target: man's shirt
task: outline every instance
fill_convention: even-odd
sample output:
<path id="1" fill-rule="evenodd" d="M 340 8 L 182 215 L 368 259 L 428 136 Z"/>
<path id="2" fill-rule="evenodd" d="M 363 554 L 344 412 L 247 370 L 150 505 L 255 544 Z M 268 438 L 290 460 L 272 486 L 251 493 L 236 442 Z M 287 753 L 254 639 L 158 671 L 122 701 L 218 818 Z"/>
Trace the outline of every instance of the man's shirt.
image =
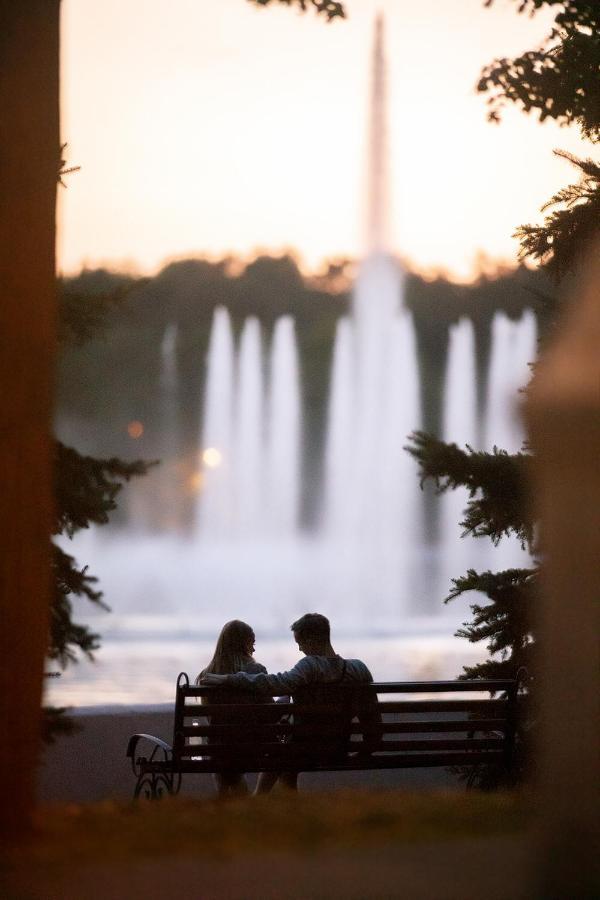
<path id="1" fill-rule="evenodd" d="M 227 676 L 227 687 L 250 689 L 254 692 L 293 696 L 295 725 L 308 725 L 311 736 L 295 736 L 294 741 L 306 741 L 312 743 L 320 729 L 333 727 L 339 731 L 338 735 L 319 739 L 318 754 L 325 757 L 338 758 L 347 752 L 350 723 L 356 716 L 364 730 L 363 741 L 356 744 L 356 752 L 369 753 L 376 749 L 381 738 L 381 720 L 377 707 L 377 697 L 373 690 L 366 689 L 348 692 L 348 686 L 354 685 L 358 688 L 373 682 L 373 678 L 367 666 L 360 660 L 355 659 L 345 660 L 338 655 L 331 657 L 310 655 L 304 657 L 289 671 L 273 674 L 239 672 Z"/>
<path id="2" fill-rule="evenodd" d="M 344 660 L 339 655 L 328 657 L 310 655 L 302 658 L 291 670 L 277 674 L 238 672 L 227 676 L 226 684 L 229 686 L 267 692 L 273 695 L 292 695 L 300 689 L 316 684 L 347 683 L 371 683 L 373 678 L 367 666 L 360 660 L 354 659 Z"/>

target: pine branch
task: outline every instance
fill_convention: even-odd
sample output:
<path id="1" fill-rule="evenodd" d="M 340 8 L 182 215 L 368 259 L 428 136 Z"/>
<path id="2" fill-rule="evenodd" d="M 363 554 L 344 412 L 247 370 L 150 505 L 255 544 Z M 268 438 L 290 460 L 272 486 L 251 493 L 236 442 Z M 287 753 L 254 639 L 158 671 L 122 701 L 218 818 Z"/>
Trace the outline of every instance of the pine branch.
<path id="1" fill-rule="evenodd" d="M 105 459 L 98 459 L 80 454 L 75 450 L 56 441 L 55 472 L 55 490 L 57 515 L 54 530 L 54 534 L 65 534 L 70 537 L 80 529 L 88 527 L 90 523 L 105 524 L 108 520 L 109 513 L 116 508 L 116 497 L 122 488 L 124 482 L 128 481 L 134 476 L 143 475 L 155 462 L 146 462 L 139 460 L 125 462 L 117 458 Z"/>
<path id="2" fill-rule="evenodd" d="M 543 206 L 543 210 L 558 206 L 545 219 L 543 225 L 523 225 L 517 229 L 514 236 L 519 238 L 521 245 L 519 255 L 521 259 L 529 257 L 544 265 L 548 271 L 557 281 L 576 268 L 577 263 L 600 229 L 600 165 L 591 159 L 580 159 L 565 151 L 555 150 L 555 155 L 564 158 L 581 171 L 580 182 L 568 186 L 559 191 Z"/>
<path id="3" fill-rule="evenodd" d="M 419 463 L 421 487 L 428 478 L 433 481 L 439 494 L 457 487 L 466 487 L 469 493 L 469 499 L 460 524 L 463 529 L 463 536 L 469 534 L 475 537 L 489 537 L 496 545 L 504 535 L 516 534 L 523 546 L 532 547 L 534 536 L 534 524 L 529 505 L 526 472 L 530 457 L 527 453 L 510 454 L 495 447 L 492 453 L 476 451 L 467 445 L 466 450 L 462 450 L 455 444 L 447 444 L 424 432 L 418 430 L 409 436 L 411 443 L 405 448 Z"/>
<path id="4" fill-rule="evenodd" d="M 65 668 L 70 662 L 75 662 L 77 658 L 74 648 L 78 649 L 91 660 L 95 651 L 99 646 L 99 636 L 90 631 L 88 627 L 73 622 L 72 617 L 73 608 L 69 596 L 83 597 L 98 606 L 108 611 L 109 607 L 102 602 L 102 592 L 93 588 L 97 581 L 95 577 L 87 574 L 87 566 L 80 570 L 76 565 L 74 558 L 66 553 L 58 545 L 52 545 L 52 565 L 54 589 L 50 613 L 49 645 L 47 655 L 49 659 L 58 660 L 61 668 Z"/>
<path id="5" fill-rule="evenodd" d="M 519 12 L 528 11 L 532 14 L 544 6 L 557 7 L 553 26 L 539 48 L 525 53 L 513 59 L 499 58 L 483 69 L 477 87 L 478 91 L 488 93 L 489 119 L 494 122 L 500 121 L 502 111 L 507 103 L 514 103 L 527 113 L 537 111 L 541 122 L 550 117 L 562 125 L 577 124 L 585 137 L 593 141 L 600 139 L 600 80 L 598 76 L 598 60 L 600 56 L 600 5 L 594 0 L 520 0 Z M 492 6 L 492 0 L 485 5 Z"/>
<path id="6" fill-rule="evenodd" d="M 71 537 L 79 530 L 92 524 L 106 524 L 111 511 L 116 507 L 116 497 L 125 482 L 134 476 L 144 474 L 152 463 L 140 461 L 126 462 L 119 459 L 97 459 L 83 455 L 57 441 L 55 447 L 55 477 L 56 517 L 54 533 Z M 77 660 L 76 649 L 91 659 L 99 646 L 99 636 L 86 627 L 72 621 L 73 608 L 69 596 L 84 598 L 102 608 L 108 610 L 102 599 L 102 592 L 95 588 L 98 579 L 88 573 L 87 567 L 79 568 L 74 558 L 57 545 L 53 545 L 52 565 L 54 589 L 51 611 L 48 658 L 57 660 L 62 668 Z"/>
<path id="7" fill-rule="evenodd" d="M 488 571 L 479 573 L 471 569 L 463 576 L 453 580 L 454 586 L 445 602 L 449 602 L 465 593 L 476 592 L 483 594 L 491 601 L 487 604 L 474 603 L 470 606 L 473 616 L 472 621 L 464 624 L 454 634 L 473 643 L 487 641 L 487 649 L 492 658 L 475 666 L 465 668 L 463 678 L 476 677 L 513 677 L 521 665 L 529 668 L 533 649 L 532 610 L 539 598 L 539 569 L 511 569 L 495 573 Z"/>
<path id="8" fill-rule="evenodd" d="M 532 643 L 525 648 L 519 653 L 504 659 L 489 658 L 480 663 L 470 666 L 463 666 L 463 672 L 458 676 L 459 680 L 484 679 L 514 679 L 520 668 L 524 667 L 530 672 L 535 671 L 535 660 L 538 646 Z"/>
<path id="9" fill-rule="evenodd" d="M 89 575 L 87 566 L 79 569 L 74 558 L 57 545 L 53 544 L 52 548 L 53 552 L 52 565 L 56 591 L 60 594 L 65 596 L 71 594 L 82 597 L 97 605 L 106 611 L 110 609 L 102 600 L 103 595 L 102 591 L 96 590 L 94 586 L 98 580 L 95 576 Z"/>
<path id="10" fill-rule="evenodd" d="M 345 18 L 345 13 L 343 3 L 332 0 L 274 0 L 290 7 L 294 6 L 305 12 L 310 4 L 318 14 L 323 14 L 329 22 L 335 18 Z M 273 0 L 248 0 L 250 2 L 260 6 L 269 6 Z"/>

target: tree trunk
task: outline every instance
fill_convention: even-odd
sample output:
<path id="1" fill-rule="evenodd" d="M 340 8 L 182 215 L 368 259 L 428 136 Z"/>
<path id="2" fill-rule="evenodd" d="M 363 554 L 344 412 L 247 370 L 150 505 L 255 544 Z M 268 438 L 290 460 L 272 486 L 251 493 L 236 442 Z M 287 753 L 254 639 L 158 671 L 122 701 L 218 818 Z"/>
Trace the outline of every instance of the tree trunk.
<path id="1" fill-rule="evenodd" d="M 55 253 L 55 207 L 59 149 L 59 0 L 0 0 L 0 310 L 0 520 L 3 528 L 0 549 L 0 721 L 3 725 L 0 752 L 3 804 L 0 828 L 6 833 L 17 833 L 29 824 L 35 799 L 35 775 L 40 739 L 40 712 L 44 659 L 47 646 L 50 593 L 49 540 L 52 517 L 52 456 L 51 427 L 56 305 Z"/>

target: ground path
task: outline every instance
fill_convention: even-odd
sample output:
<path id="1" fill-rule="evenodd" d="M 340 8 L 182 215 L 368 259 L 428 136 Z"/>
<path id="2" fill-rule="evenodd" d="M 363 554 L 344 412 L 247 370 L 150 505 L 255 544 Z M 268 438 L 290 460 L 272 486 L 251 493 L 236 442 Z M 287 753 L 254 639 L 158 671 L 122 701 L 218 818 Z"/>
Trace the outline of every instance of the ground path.
<path id="1" fill-rule="evenodd" d="M 90 865 L 39 882 L 33 874 L 22 872 L 12 880 L 6 900 L 118 900 L 124 899 L 167 900 L 174 898 L 201 900 L 329 900 L 336 898 L 347 900 L 392 900 L 528 900 L 533 895 L 529 886 L 531 864 L 529 842 L 522 838 L 505 837 L 385 846 L 367 849 L 322 851 L 305 855 L 272 853 L 217 860 L 196 859 L 188 857 Z"/>
<path id="2" fill-rule="evenodd" d="M 97 804 L 65 804 L 41 808 L 33 836 L 9 848 L 2 856 L 0 897 L 4 900 L 114 900 L 121 898 L 224 900 L 295 900 L 393 898 L 415 900 L 518 900 L 531 897 L 532 841 L 528 832 L 532 811 L 528 798 L 507 794 L 347 789 L 292 795 L 282 790 L 266 797 L 217 802 L 211 799 L 179 798 L 154 802 L 107 801 Z"/>

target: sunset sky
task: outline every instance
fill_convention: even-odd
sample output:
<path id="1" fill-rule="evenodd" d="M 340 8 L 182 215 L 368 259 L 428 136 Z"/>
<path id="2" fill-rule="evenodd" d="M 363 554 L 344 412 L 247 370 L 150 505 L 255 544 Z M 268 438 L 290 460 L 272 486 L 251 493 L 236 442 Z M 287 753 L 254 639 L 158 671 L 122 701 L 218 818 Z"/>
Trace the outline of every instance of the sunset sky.
<path id="1" fill-rule="evenodd" d="M 495 57 L 512 55 L 536 45 L 547 30 L 549 16 L 517 16 L 515 2 L 497 0 L 489 10 L 478 0 L 346 0 L 348 19 L 327 24 L 310 11 L 303 15 L 284 7 L 256 8 L 242 0 L 62 0 L 62 140 L 68 142 L 68 164 L 82 166 L 59 195 L 59 267 L 68 273 L 100 264 L 152 274 L 171 258 L 198 255 L 251 254 L 293 249 L 306 271 L 318 269 L 324 259 L 362 253 L 367 111 L 374 16 L 385 13 L 389 101 L 392 228 L 392 250 L 420 270 L 442 270 L 461 280 L 473 276 L 478 257 L 513 262 L 516 256 L 515 225 L 540 218 L 539 207 L 575 173 L 550 153 L 555 146 L 585 154 L 588 150 L 575 134 L 509 108 L 500 127 L 486 123 L 485 98 L 473 90 L 481 67 Z"/>

